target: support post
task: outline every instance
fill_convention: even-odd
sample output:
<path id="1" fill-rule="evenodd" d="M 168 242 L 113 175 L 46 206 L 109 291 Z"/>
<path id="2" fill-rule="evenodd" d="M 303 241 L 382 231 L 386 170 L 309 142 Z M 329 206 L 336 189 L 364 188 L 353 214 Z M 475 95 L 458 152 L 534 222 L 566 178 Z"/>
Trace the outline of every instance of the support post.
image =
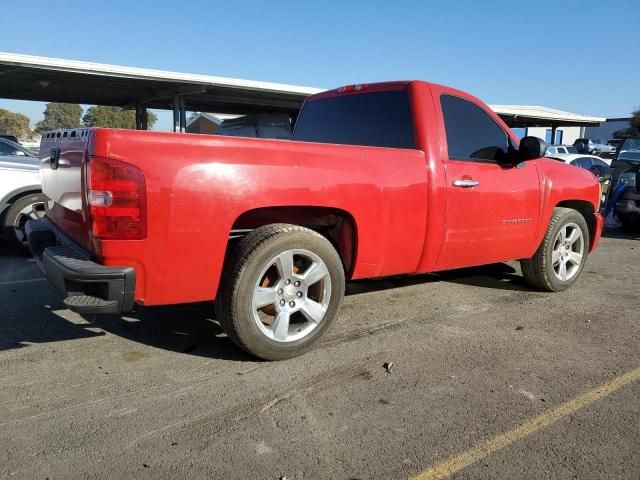
<path id="1" fill-rule="evenodd" d="M 553 124 L 552 123 L 551 134 L 551 145 L 555 145 L 556 139 L 556 135 L 557 125 Z"/>
<path id="2" fill-rule="evenodd" d="M 173 132 L 179 132 L 180 130 L 180 102 L 181 100 L 179 95 L 175 95 L 173 99 Z"/>
<path id="3" fill-rule="evenodd" d="M 136 129 L 141 130 L 148 130 L 148 113 L 146 108 L 144 104 L 139 101 L 136 105 Z"/>
<path id="4" fill-rule="evenodd" d="M 186 111 L 185 100 L 184 96 L 180 96 L 180 132 L 185 134 L 186 130 Z"/>

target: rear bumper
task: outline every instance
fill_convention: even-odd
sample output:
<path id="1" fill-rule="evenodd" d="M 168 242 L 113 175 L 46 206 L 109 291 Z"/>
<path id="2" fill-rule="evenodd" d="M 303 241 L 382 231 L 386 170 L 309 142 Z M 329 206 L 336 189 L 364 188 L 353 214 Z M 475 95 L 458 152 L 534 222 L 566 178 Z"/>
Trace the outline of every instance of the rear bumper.
<path id="1" fill-rule="evenodd" d="M 107 267 L 92 261 L 90 253 L 79 247 L 71 241 L 47 219 L 28 221 L 26 230 L 30 248 L 38 264 L 48 279 L 63 295 L 65 305 L 72 310 L 82 314 L 105 313 L 120 313 L 130 310 L 134 304 L 135 280 L 135 270 L 130 267 Z"/>

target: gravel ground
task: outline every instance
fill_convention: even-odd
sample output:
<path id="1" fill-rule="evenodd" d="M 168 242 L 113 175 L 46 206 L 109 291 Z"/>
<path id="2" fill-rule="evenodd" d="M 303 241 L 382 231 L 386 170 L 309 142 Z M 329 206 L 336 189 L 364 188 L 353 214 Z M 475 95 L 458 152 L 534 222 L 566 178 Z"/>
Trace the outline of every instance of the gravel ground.
<path id="1" fill-rule="evenodd" d="M 272 363 L 256 361 L 233 346 L 212 318 L 212 304 L 142 309 L 123 317 L 83 318 L 67 310 L 32 261 L 0 251 L 0 475 L 26 479 L 125 478 L 387 479 L 408 478 L 454 455 L 462 462 L 454 478 L 512 479 L 517 478 L 640 478 L 640 381 L 629 381 L 602 398 L 594 399 L 499 448 L 495 442 L 477 458 L 463 453 L 532 419 L 640 367 L 640 237 L 613 232 L 590 259 L 577 287 L 554 295 L 530 290 L 522 283 L 517 263 L 422 276 L 349 283 L 344 308 L 336 326 L 314 351 L 297 359 Z M 393 361 L 390 372 L 382 366 Z"/>

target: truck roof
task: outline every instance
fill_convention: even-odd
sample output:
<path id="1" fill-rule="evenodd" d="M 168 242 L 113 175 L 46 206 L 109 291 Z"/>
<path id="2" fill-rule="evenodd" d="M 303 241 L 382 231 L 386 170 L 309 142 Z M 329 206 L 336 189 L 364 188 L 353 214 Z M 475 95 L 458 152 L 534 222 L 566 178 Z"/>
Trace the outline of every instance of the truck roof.
<path id="1" fill-rule="evenodd" d="M 333 97 L 340 94 L 347 93 L 357 93 L 374 92 L 400 90 L 405 89 L 407 86 L 415 81 L 406 81 L 395 81 L 347 85 L 315 94 L 308 97 L 306 101 L 313 101 Z"/>
<path id="2" fill-rule="evenodd" d="M 356 84 L 343 86 L 315 94 L 307 97 L 307 102 L 330 98 L 341 94 L 350 93 L 357 93 L 376 92 L 400 90 L 407 88 L 410 84 L 419 83 L 429 86 L 435 86 L 451 94 L 464 98 L 471 99 L 477 102 L 484 103 L 476 97 L 470 93 L 447 86 L 422 80 L 403 80 L 399 81 L 394 81 L 370 83 Z"/>

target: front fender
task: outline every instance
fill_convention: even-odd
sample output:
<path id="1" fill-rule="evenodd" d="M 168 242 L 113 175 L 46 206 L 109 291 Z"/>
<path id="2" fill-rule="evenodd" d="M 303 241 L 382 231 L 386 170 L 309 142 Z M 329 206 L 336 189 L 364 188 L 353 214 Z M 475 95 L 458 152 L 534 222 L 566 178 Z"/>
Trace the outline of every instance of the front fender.
<path id="1" fill-rule="evenodd" d="M 536 250 L 542 241 L 552 216 L 555 208 L 559 206 L 566 206 L 570 208 L 575 208 L 583 214 L 589 225 L 597 224 L 597 219 L 592 216 L 598 212 L 600 200 L 600 185 L 598 179 L 589 171 L 550 159 L 539 159 L 538 164 L 540 173 L 541 191 L 541 206 L 540 223 L 537 230 L 535 246 Z M 531 254 L 535 253 L 535 249 Z"/>

